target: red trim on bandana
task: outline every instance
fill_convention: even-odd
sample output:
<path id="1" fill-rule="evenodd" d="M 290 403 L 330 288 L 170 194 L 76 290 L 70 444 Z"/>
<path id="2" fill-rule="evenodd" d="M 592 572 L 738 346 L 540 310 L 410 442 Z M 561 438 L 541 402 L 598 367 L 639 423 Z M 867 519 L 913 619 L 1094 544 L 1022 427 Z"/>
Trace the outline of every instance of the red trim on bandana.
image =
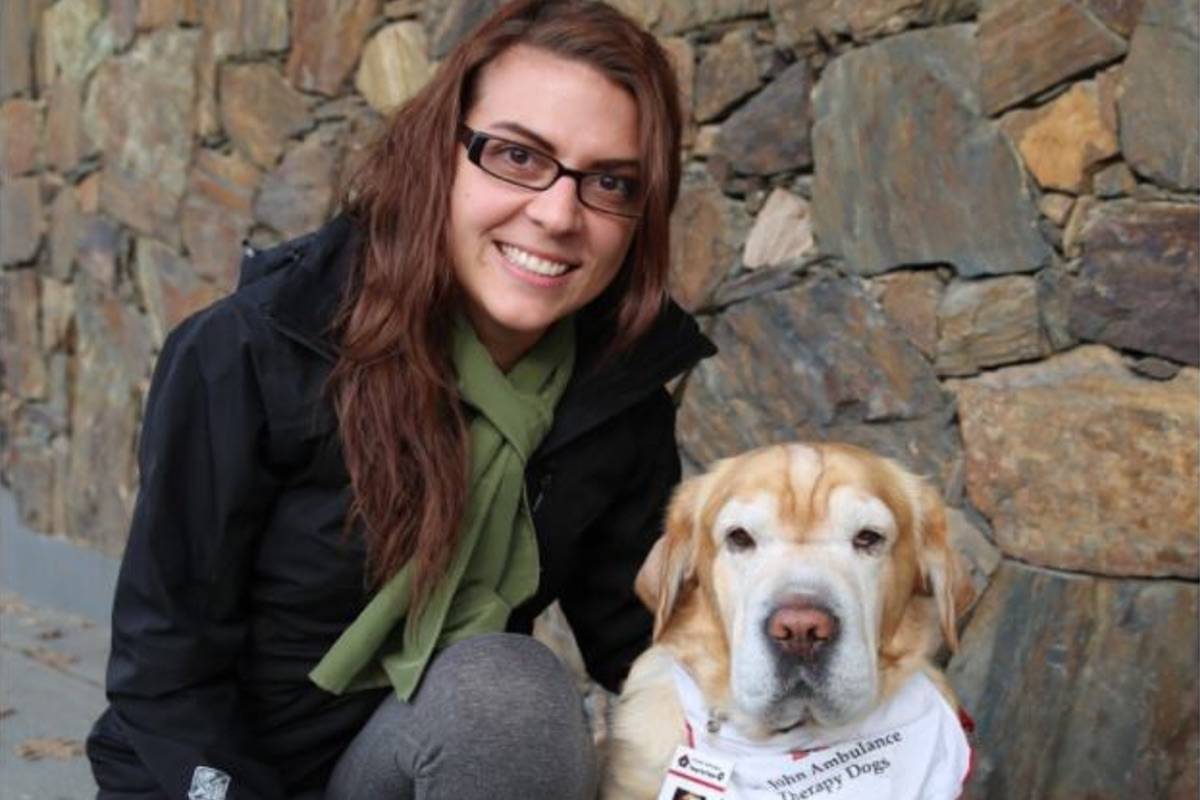
<path id="1" fill-rule="evenodd" d="M 811 754 L 828 749 L 828 747 L 818 747 L 813 749 L 805 750 L 800 749 L 789 752 L 793 761 L 798 761 L 802 760 Z"/>
<path id="2" fill-rule="evenodd" d="M 695 748 L 695 740 L 693 730 L 689 722 L 685 721 L 685 735 L 688 748 Z"/>
<path id="3" fill-rule="evenodd" d="M 971 745 L 976 726 L 975 721 L 964 708 L 958 707 L 958 717 L 960 724 L 967 735 L 968 745 L 968 768 L 963 778 L 961 790 L 956 800 L 960 800 L 966 796 L 966 789 L 975 768 L 976 760 L 975 748 Z"/>
<path id="4" fill-rule="evenodd" d="M 668 774 L 673 775 L 687 781 L 695 783 L 723 794 L 725 790 L 721 785 L 709 782 L 692 775 L 673 769 L 669 769 Z"/>

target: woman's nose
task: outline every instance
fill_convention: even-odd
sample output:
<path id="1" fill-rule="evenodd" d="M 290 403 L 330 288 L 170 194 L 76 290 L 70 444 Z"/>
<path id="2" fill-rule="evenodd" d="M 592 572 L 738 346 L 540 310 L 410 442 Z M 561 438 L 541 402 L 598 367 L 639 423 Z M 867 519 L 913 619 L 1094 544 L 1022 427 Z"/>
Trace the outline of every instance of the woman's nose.
<path id="1" fill-rule="evenodd" d="M 556 233 L 566 233 L 576 230 L 581 223 L 583 208 L 577 196 L 577 183 L 575 178 L 565 175 L 561 176 L 549 187 L 533 196 L 526 206 L 526 213 L 534 221 L 549 232 Z"/>

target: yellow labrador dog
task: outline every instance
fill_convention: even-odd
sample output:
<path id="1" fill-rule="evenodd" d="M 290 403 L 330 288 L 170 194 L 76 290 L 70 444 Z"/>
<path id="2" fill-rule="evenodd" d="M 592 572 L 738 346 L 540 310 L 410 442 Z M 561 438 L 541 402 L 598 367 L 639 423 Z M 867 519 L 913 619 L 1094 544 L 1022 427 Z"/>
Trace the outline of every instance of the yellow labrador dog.
<path id="1" fill-rule="evenodd" d="M 941 498 L 930 486 L 894 462 L 849 445 L 795 444 L 764 448 L 717 463 L 709 472 L 681 483 L 669 509 L 666 530 L 637 576 L 637 593 L 655 613 L 654 645 L 635 662 L 613 713 L 603 798 L 613 800 L 689 797 L 788 800 L 835 798 L 957 798 L 969 770 L 970 750 L 951 689 L 929 660 L 941 634 L 955 647 L 955 601 L 969 600 L 970 585 L 959 579 Z"/>

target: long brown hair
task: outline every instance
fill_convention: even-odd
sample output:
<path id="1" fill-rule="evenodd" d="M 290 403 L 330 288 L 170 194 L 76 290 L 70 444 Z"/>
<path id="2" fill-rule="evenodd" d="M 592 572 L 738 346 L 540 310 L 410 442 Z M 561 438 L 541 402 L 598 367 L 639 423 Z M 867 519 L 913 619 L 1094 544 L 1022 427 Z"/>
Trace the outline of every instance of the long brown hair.
<path id="1" fill-rule="evenodd" d="M 442 575 L 457 544 L 467 493 L 467 435 L 447 346 L 453 314 L 460 301 L 450 265 L 449 196 L 456 164 L 457 127 L 470 108 L 480 69 L 508 48 L 521 43 L 590 65 L 632 93 L 638 107 L 641 172 L 647 186 L 646 208 L 624 262 L 605 299 L 612 304 L 612 334 L 615 349 L 625 348 L 645 332 L 665 301 L 669 253 L 669 216 L 678 193 L 680 116 L 675 76 L 660 45 L 628 19 L 604 3 L 575 0 L 519 0 L 501 8 L 449 55 L 429 84 L 395 112 L 348 182 L 343 204 L 363 235 L 362 251 L 352 271 L 337 320 L 341 349 L 330 382 L 353 493 L 347 525 L 362 522 L 366 538 L 368 578 L 374 586 L 388 580 L 409 560 L 414 560 L 413 605 L 419 606 Z"/>

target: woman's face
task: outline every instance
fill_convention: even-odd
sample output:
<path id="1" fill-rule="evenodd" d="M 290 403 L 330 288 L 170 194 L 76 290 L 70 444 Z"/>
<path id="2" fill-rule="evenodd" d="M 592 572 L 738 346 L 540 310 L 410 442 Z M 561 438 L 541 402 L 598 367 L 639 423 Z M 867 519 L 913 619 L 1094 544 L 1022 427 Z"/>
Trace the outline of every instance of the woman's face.
<path id="1" fill-rule="evenodd" d="M 506 369 L 517 361 L 553 323 L 579 309 L 598 295 L 616 276 L 635 232 L 637 220 L 595 210 L 579 203 L 575 179 L 564 175 L 543 192 L 524 188 L 493 177 L 468 160 L 467 147 L 459 146 L 450 202 L 450 232 L 455 274 L 466 298 L 466 312 L 480 339 L 500 367 Z M 627 91 L 590 66 L 520 44 L 502 53 L 480 71 L 474 102 L 463 122 L 473 130 L 521 143 L 552 156 L 566 167 L 581 170 L 608 170 L 614 162 L 629 162 L 614 172 L 636 178 L 638 155 L 638 116 L 635 100 Z"/>

